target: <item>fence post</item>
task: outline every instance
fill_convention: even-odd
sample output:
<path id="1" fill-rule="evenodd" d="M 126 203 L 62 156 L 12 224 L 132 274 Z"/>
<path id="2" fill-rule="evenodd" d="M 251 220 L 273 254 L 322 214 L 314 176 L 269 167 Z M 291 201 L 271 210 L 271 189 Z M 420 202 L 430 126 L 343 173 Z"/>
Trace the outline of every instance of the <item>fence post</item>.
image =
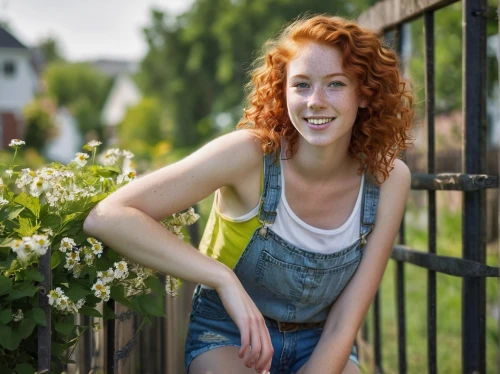
<path id="1" fill-rule="evenodd" d="M 481 174 L 485 172 L 486 126 L 486 63 L 486 18 L 487 0 L 462 0 L 463 16 L 463 40 L 465 53 L 463 55 L 463 110 L 464 128 L 463 145 L 465 153 L 463 171 L 468 174 Z M 485 345 L 486 347 L 485 330 L 486 282 L 484 277 L 464 277 L 462 292 L 462 355 L 463 373 L 486 373 L 486 368 Z M 485 264 L 486 254 L 486 244 L 484 219 L 482 214 L 485 210 L 485 190 L 464 191 L 463 212 L 463 258 Z"/>
<path id="2" fill-rule="evenodd" d="M 39 270 L 43 278 L 39 285 L 39 306 L 45 313 L 46 326 L 38 326 L 38 372 L 41 374 L 46 374 L 51 372 L 51 308 L 48 299 L 48 295 L 51 289 L 51 269 L 50 264 L 51 252 L 51 248 L 49 247 L 45 255 L 40 256 L 39 261 Z"/>

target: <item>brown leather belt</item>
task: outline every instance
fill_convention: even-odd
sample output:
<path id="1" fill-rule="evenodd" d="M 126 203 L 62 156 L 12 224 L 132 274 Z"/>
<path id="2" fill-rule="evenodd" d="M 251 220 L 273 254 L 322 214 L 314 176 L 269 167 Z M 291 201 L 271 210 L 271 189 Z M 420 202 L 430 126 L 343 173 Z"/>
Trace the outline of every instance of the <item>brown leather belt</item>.
<path id="1" fill-rule="evenodd" d="M 305 323 L 283 322 L 278 321 L 265 317 L 266 323 L 268 326 L 276 328 L 281 332 L 295 332 L 303 329 L 307 329 L 322 328 L 326 321 L 318 322 Z"/>

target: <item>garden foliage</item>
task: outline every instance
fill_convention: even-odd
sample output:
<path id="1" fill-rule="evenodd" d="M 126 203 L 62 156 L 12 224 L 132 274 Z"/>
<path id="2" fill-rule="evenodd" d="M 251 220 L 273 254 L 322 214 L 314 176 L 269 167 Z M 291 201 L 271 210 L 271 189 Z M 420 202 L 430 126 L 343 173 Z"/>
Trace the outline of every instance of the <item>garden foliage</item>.
<path id="1" fill-rule="evenodd" d="M 153 270 L 129 261 L 83 232 L 83 222 L 94 206 L 111 193 L 136 178 L 131 152 L 112 148 L 97 157 L 97 149 L 101 142 L 93 141 L 84 146 L 85 153 L 78 153 L 73 161 L 67 165 L 53 163 L 34 171 L 14 164 L 17 152 L 25 142 L 15 139 L 10 144 L 14 152 L 12 164 L 3 166 L 7 169 L 0 181 L 0 372 L 34 373 L 37 363 L 37 327 L 46 325 L 46 314 L 38 304 L 38 284 L 44 279 L 38 268 L 40 256 L 50 255 L 52 286 L 49 294 L 52 334 L 52 363 L 54 372 L 60 372 L 68 362 L 80 336 L 89 328 L 97 328 L 99 324 L 87 326 L 75 324 L 75 313 L 98 318 L 111 319 L 115 318 L 114 312 L 104 303 L 111 298 L 143 316 L 147 320 L 151 316 L 164 316 L 164 292 L 174 292 L 175 281 L 167 276 L 167 290 Z M 167 229 L 182 237 L 181 226 L 193 224 L 198 218 L 191 207 L 186 213 L 176 214 L 163 222 Z"/>

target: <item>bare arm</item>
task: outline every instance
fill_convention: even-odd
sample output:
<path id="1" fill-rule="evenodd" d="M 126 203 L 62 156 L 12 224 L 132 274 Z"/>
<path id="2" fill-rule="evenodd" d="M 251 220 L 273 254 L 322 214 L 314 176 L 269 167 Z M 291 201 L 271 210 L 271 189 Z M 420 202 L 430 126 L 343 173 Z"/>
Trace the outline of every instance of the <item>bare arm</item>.
<path id="1" fill-rule="evenodd" d="M 396 160 L 395 167 L 391 172 L 389 178 L 381 185 L 379 203 L 373 232 L 367 237 L 367 246 L 362 260 L 354 276 L 334 304 L 329 314 L 320 340 L 307 364 L 298 373 L 341 373 L 345 367 L 350 354 L 355 337 L 378 288 L 391 253 L 392 249 L 402 218 L 411 180 L 410 173 L 406 165 L 401 160 Z"/>
<path id="2" fill-rule="evenodd" d="M 259 365 L 268 370 L 272 356 L 272 348 L 268 332 L 262 316 L 241 285 L 234 273 L 226 266 L 206 256 L 165 229 L 158 221 L 195 204 L 223 186 L 239 190 L 239 186 L 244 185 L 251 171 L 262 166 L 262 154 L 259 143 L 255 141 L 255 137 L 248 131 L 238 131 L 216 139 L 185 159 L 147 175 L 125 186 L 99 203 L 89 215 L 84 224 L 84 231 L 88 234 L 96 237 L 122 255 L 144 265 L 164 273 L 210 286 L 217 290 L 228 312 L 240 330 L 242 338 L 241 358 L 248 345 L 252 345 L 252 352 L 244 362 L 248 364 L 259 361 Z"/>

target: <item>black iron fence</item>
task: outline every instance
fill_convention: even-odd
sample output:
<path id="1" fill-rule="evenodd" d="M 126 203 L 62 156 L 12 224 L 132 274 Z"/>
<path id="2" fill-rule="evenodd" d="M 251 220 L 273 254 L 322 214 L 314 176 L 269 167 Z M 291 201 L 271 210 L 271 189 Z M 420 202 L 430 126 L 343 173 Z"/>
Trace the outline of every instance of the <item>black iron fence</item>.
<path id="1" fill-rule="evenodd" d="M 400 244 L 395 246 L 392 257 L 396 262 L 396 289 L 399 373 L 407 373 L 407 353 L 405 295 L 405 265 L 411 264 L 428 269 L 427 304 L 427 335 L 428 373 L 437 373 L 436 272 L 462 277 L 462 373 L 486 373 L 486 277 L 496 277 L 500 276 L 498 268 L 486 266 L 485 215 L 485 188 L 498 188 L 498 176 L 485 175 L 486 165 L 486 18 L 488 4 L 486 0 L 462 0 L 463 28 L 463 117 L 464 129 L 462 149 L 463 153 L 463 173 L 435 174 L 435 67 L 434 12 L 457 1 L 458 0 L 386 0 L 380 2 L 361 15 L 358 21 L 386 33 L 395 32 L 395 44 L 401 53 L 401 45 L 403 25 L 419 17 L 424 18 L 425 48 L 425 123 L 427 127 L 427 174 L 412 174 L 412 190 L 428 190 L 428 253 L 414 250 L 405 246 L 405 226 L 403 222 L 400 232 Z M 436 190 L 454 190 L 463 192 L 462 242 L 463 246 L 462 258 L 455 258 L 438 255 L 436 241 Z M 374 304 L 374 352 L 376 372 L 383 372 L 381 331 L 380 326 L 380 295 L 377 294 Z"/>

